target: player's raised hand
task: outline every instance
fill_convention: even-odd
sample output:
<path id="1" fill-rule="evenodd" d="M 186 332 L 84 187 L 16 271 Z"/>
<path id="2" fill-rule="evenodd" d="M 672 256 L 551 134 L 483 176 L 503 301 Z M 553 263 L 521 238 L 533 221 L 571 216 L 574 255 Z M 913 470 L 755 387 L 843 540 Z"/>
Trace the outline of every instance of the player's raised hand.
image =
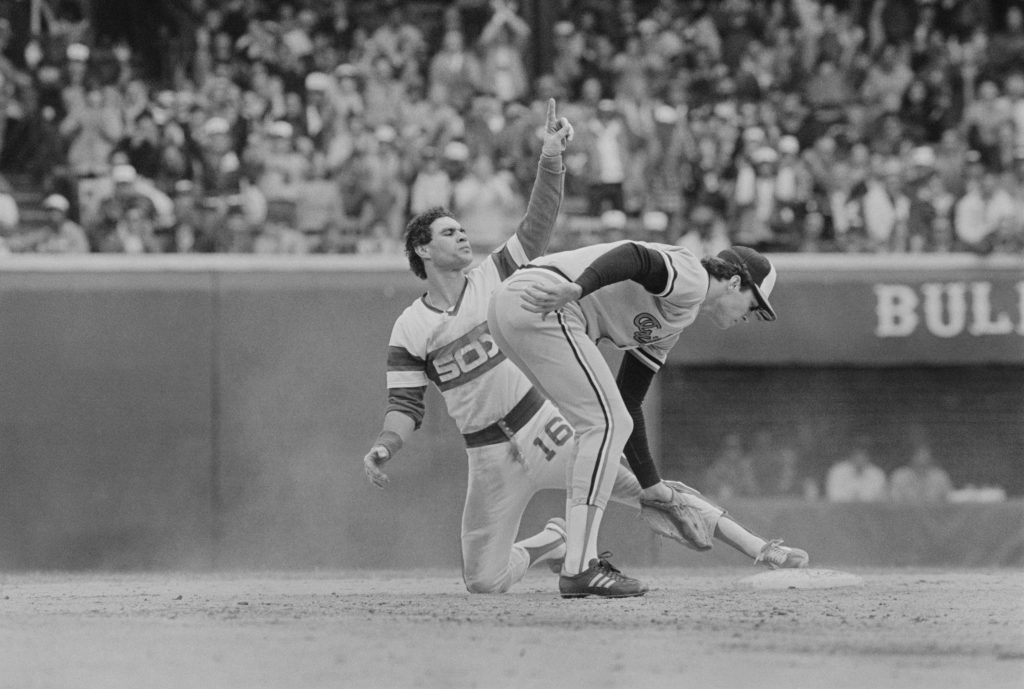
<path id="1" fill-rule="evenodd" d="M 582 287 L 575 283 L 558 283 L 550 285 L 531 285 L 522 291 L 522 308 L 533 313 L 538 313 L 544 316 L 561 308 L 571 302 L 579 299 L 582 293 Z"/>
<path id="2" fill-rule="evenodd" d="M 564 117 L 556 117 L 556 104 L 554 98 L 549 98 L 547 108 L 542 153 L 546 156 L 554 156 L 559 155 L 565 150 L 568 141 L 571 141 L 574 135 L 574 130 L 570 122 Z"/>
<path id="3" fill-rule="evenodd" d="M 381 466 L 389 460 L 391 455 L 388 449 L 382 445 L 375 445 L 370 450 L 363 458 L 364 466 L 364 470 L 368 479 L 376 486 L 381 489 L 385 488 L 389 481 L 388 476 L 381 470 Z"/>

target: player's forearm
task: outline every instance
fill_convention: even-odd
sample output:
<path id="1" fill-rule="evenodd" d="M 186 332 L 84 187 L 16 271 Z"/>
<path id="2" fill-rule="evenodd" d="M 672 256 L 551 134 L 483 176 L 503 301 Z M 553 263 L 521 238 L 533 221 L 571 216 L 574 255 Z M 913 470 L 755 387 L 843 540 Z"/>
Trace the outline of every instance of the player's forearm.
<path id="1" fill-rule="evenodd" d="M 551 156 L 542 155 L 538 164 L 538 170 L 531 193 L 526 214 L 517 229 L 517 235 L 528 257 L 533 258 L 541 255 L 546 252 L 557 218 L 563 194 L 565 170 L 561 155 Z"/>
<path id="2" fill-rule="evenodd" d="M 657 251 L 632 242 L 627 242 L 603 254 L 587 267 L 575 281 L 582 289 L 581 297 L 608 285 L 628 280 L 636 281 L 649 291 L 655 293 L 662 291 L 668 279 L 668 272 L 663 259 Z"/>
<path id="3" fill-rule="evenodd" d="M 414 431 L 416 426 L 415 420 L 403 412 L 395 411 L 390 411 L 385 414 L 380 433 L 374 445 L 381 445 L 387 448 L 389 452 L 389 456 L 394 457 Z"/>
<path id="4" fill-rule="evenodd" d="M 642 404 L 654 375 L 654 371 L 638 361 L 631 353 L 625 353 L 616 380 L 620 393 L 633 422 L 633 429 L 624 449 L 627 462 L 640 483 L 641 487 L 645 489 L 657 484 L 662 480 L 649 447 Z"/>

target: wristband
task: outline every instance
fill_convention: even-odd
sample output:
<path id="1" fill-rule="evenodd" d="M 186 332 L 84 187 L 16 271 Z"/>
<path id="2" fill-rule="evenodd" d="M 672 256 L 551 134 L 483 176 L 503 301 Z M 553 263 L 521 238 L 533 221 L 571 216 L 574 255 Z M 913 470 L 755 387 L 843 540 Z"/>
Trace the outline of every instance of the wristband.
<path id="1" fill-rule="evenodd" d="M 400 435 L 392 431 L 385 430 L 380 433 L 374 445 L 383 446 L 388 452 L 389 458 L 394 456 L 402 447 L 403 441 Z"/>

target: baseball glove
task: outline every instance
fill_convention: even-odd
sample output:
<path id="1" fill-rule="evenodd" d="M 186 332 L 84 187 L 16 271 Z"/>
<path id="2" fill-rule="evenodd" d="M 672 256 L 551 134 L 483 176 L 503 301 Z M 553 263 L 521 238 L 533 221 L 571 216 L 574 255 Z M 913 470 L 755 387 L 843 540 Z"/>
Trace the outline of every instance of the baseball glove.
<path id="1" fill-rule="evenodd" d="M 668 501 L 641 499 L 641 516 L 656 533 L 679 542 L 693 550 L 706 551 L 712 549 L 714 530 L 719 518 L 724 514 L 723 510 L 707 501 L 695 490 L 681 483 L 673 481 L 664 481 L 673 491 L 672 499 Z"/>

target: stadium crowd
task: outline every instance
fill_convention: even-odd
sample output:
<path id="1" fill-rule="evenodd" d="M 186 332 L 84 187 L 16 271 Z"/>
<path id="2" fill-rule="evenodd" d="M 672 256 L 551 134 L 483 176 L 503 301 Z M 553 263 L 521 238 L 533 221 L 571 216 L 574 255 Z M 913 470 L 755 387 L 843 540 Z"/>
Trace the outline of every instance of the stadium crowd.
<path id="1" fill-rule="evenodd" d="M 220 252 L 297 253 L 398 252 L 407 216 L 440 203 L 462 217 L 478 250 L 493 247 L 520 218 L 537 159 L 545 101 L 553 96 L 578 133 L 565 159 L 569 172 L 559 242 L 564 245 L 626 237 L 655 238 L 709 253 L 733 242 L 769 251 L 1018 253 L 1024 250 L 1024 13 L 1020 4 L 995 0 L 721 0 L 559 0 L 553 21 L 529 24 L 513 0 L 440 2 L 437 25 L 414 21 L 414 2 L 360 4 L 353 0 L 193 0 L 180 56 L 165 75 L 140 70 L 136 46 L 97 34 L 74 0 L 45 3 L 38 35 L 13 52 L 11 22 L 0 20 L 0 168 L 27 173 L 45 195 L 46 222 L 22 224 L 9 184 L 0 183 L 0 252 Z M 532 59 L 542 38 L 552 49 L 549 69 L 537 69 Z"/>

